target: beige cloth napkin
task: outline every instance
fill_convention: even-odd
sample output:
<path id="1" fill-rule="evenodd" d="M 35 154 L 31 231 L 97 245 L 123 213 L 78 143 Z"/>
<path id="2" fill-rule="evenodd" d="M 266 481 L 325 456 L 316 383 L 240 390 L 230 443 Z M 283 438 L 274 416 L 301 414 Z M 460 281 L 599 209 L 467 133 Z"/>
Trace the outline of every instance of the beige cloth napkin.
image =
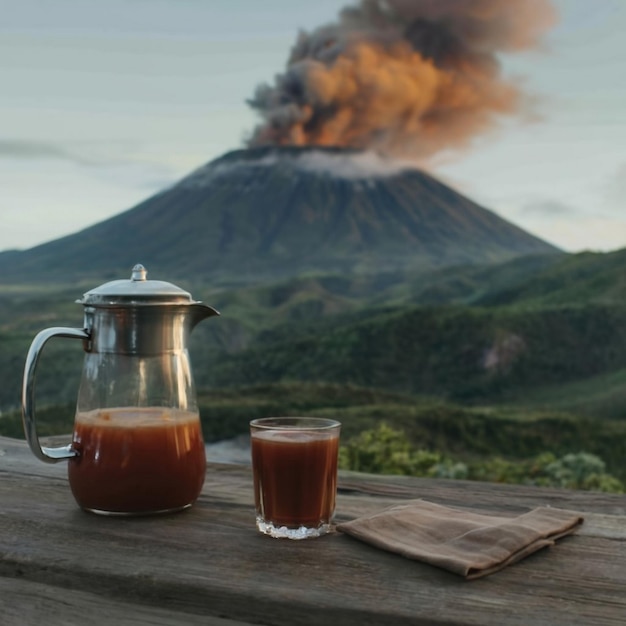
<path id="1" fill-rule="evenodd" d="M 468 580 L 488 575 L 520 560 L 543 547 L 553 545 L 556 540 L 575 531 L 584 519 L 579 513 L 554 508 L 540 507 L 517 517 L 506 517 L 485 515 L 439 505 L 421 500 L 416 500 L 347 522 L 338 524 L 337 529 L 374 546 L 400 554 L 408 558 L 423 561 L 463 576 Z"/>

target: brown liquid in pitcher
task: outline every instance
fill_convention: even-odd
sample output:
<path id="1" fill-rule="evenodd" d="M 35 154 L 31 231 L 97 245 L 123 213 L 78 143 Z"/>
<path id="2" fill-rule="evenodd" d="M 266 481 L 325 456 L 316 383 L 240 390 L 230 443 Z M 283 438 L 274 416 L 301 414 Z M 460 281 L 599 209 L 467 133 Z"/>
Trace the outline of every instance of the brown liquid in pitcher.
<path id="1" fill-rule="evenodd" d="M 70 485 L 75 498 L 81 507 L 92 510 L 116 513 L 144 513 L 180 509 L 193 503 L 198 496 L 204 482 L 206 467 L 205 449 L 198 414 L 164 408 L 118 408 L 100 409 L 76 415 L 72 447 L 79 452 L 78 456 L 70 460 L 68 472 Z"/>
<path id="2" fill-rule="evenodd" d="M 252 434 L 251 441 L 256 510 L 266 522 L 270 522 L 277 526 L 298 527 L 317 527 L 330 522 L 335 508 L 338 448 L 339 438 L 338 433 L 310 433 L 261 431 Z"/>

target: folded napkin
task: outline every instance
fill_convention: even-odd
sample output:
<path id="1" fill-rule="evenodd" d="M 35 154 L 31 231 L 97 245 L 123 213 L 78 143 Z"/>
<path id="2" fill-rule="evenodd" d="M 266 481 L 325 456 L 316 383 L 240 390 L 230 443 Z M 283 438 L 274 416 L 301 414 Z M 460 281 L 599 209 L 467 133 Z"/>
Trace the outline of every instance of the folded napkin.
<path id="1" fill-rule="evenodd" d="M 337 529 L 372 545 L 449 570 L 470 580 L 488 575 L 520 560 L 539 549 L 553 544 L 557 539 L 574 532 L 583 521 L 583 517 L 577 513 L 556 508 L 540 507 L 514 518 L 479 514 L 464 510 L 451 508 L 420 500 L 416 500 L 347 522 L 338 524 Z"/>

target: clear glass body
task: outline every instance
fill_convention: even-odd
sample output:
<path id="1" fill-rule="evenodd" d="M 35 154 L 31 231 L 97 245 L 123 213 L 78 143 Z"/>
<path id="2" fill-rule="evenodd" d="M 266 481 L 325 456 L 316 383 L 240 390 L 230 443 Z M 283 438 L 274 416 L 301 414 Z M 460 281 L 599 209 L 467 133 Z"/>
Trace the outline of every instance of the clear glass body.
<path id="1" fill-rule="evenodd" d="M 340 423 L 329 419 L 301 417 L 256 419 L 251 422 L 251 447 L 257 530 L 276 538 L 301 539 L 322 536 L 330 531 L 335 506 Z"/>
<path id="2" fill-rule="evenodd" d="M 127 515 L 148 514 L 175 511 L 191 506 L 200 493 L 205 478 L 206 458 L 189 357 L 187 349 L 177 349 L 150 356 L 112 353 L 86 353 L 76 411 L 72 447 L 78 454 L 68 462 L 69 483 L 76 500 L 82 508 L 96 513 Z"/>

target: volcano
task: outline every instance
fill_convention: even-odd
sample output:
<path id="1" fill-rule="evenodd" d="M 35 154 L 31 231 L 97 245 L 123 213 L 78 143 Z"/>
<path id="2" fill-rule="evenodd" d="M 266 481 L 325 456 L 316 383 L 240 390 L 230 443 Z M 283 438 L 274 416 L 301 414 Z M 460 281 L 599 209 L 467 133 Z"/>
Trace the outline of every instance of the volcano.
<path id="1" fill-rule="evenodd" d="M 476 204 L 424 172 L 374 153 L 340 148 L 270 147 L 232 151 L 206 164 L 177 183 L 128 210 L 84 230 L 25 251 L 10 251 L 0 254 L 0 282 L 25 282 L 93 280 L 125 276 L 136 262 L 144 263 L 154 277 L 208 283 L 231 281 L 242 283 L 292 276 L 306 272 L 390 272 L 441 267 L 449 265 L 500 262 L 522 255 L 553 253 L 559 250 Z"/>

